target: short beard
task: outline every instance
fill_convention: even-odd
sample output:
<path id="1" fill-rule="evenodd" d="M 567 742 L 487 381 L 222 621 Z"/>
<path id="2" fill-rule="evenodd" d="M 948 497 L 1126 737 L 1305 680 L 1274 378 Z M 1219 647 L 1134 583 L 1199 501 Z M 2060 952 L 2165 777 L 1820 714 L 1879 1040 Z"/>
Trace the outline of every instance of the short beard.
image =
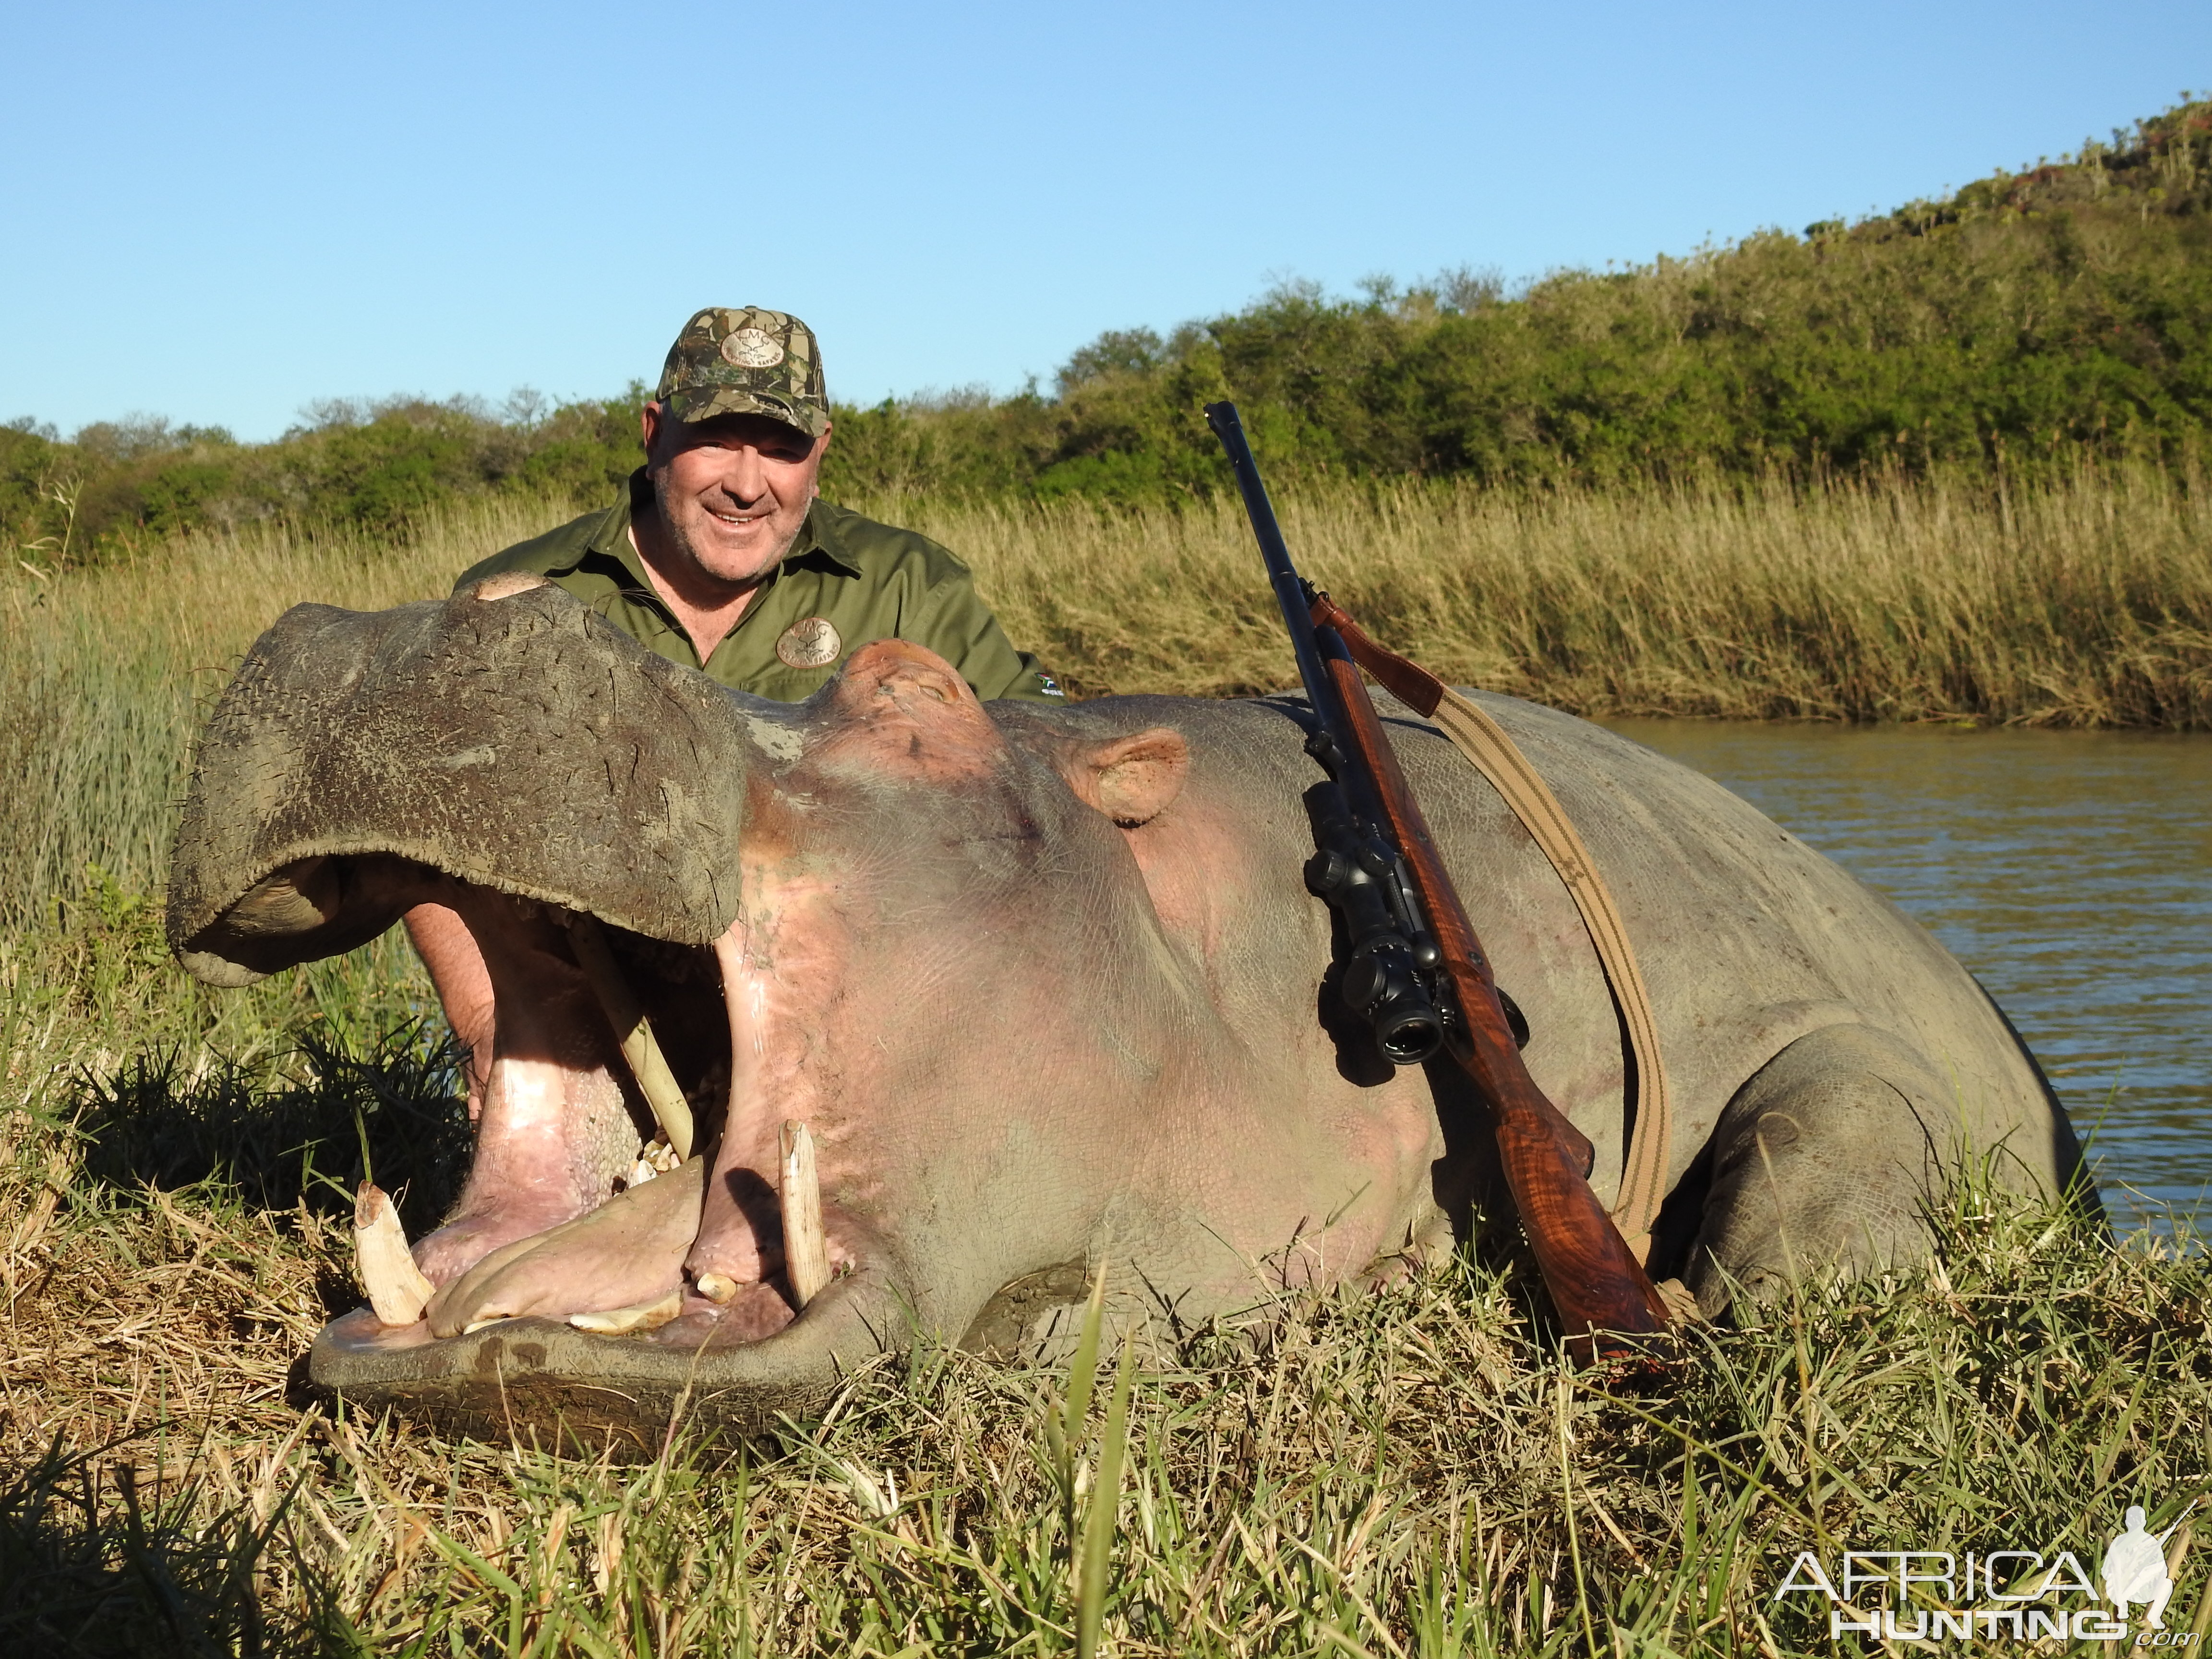
<path id="1" fill-rule="evenodd" d="M 672 547 L 696 571 L 708 570 L 687 526 L 670 512 L 665 468 L 647 465 L 647 477 L 653 494 L 654 508 L 661 531 Z M 796 541 L 805 522 L 803 516 L 800 522 L 775 550 L 775 556 L 751 581 L 753 585 L 764 584 L 771 578 Z"/>

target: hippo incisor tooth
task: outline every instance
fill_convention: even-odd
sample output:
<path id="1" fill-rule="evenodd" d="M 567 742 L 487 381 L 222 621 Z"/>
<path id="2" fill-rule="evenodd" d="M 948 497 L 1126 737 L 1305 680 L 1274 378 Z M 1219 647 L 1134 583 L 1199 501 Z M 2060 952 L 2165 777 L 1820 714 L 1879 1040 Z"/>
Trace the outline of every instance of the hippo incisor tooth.
<path id="1" fill-rule="evenodd" d="M 681 1310 L 683 1294 L 680 1285 L 655 1299 L 623 1309 L 568 1315 L 567 1322 L 577 1328 L 598 1334 L 621 1334 L 635 1331 L 650 1331 L 672 1321 Z"/>
<path id="2" fill-rule="evenodd" d="M 402 1328 L 420 1322 L 434 1288 L 414 1262 L 402 1225 L 388 1195 L 367 1180 L 357 1189 L 355 1238 L 357 1277 L 380 1324 Z"/>
<path id="3" fill-rule="evenodd" d="M 793 1121 L 784 1124 L 784 1152 L 780 1193 L 787 1277 L 798 1304 L 802 1310 L 829 1283 L 830 1276 L 814 1141 L 805 1123 Z"/>
<path id="4" fill-rule="evenodd" d="M 726 1305 L 735 1297 L 739 1288 L 738 1281 L 726 1275 L 710 1272 L 698 1275 L 695 1287 L 704 1298 L 719 1305 Z"/>
<path id="5" fill-rule="evenodd" d="M 570 939 L 578 961 L 617 1038 L 626 1062 L 680 1163 L 690 1157 L 696 1131 L 689 1103 L 673 1077 L 644 1010 L 615 962 L 595 917 L 579 912 L 569 919 Z"/>

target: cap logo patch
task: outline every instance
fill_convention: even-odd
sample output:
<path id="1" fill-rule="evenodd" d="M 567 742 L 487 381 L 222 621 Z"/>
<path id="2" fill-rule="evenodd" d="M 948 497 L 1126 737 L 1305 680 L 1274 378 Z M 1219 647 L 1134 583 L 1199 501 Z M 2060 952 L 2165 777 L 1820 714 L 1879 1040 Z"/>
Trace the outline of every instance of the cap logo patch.
<path id="1" fill-rule="evenodd" d="M 793 623 L 779 637 L 775 647 L 776 655 L 785 664 L 794 668 L 817 668 L 835 661 L 842 651 L 842 640 L 835 626 L 823 617 L 810 617 Z"/>
<path id="2" fill-rule="evenodd" d="M 757 327 L 750 326 L 732 331 L 721 340 L 719 354 L 730 364 L 739 368 L 757 369 L 770 368 L 781 362 L 785 356 L 784 349 L 765 331 Z"/>

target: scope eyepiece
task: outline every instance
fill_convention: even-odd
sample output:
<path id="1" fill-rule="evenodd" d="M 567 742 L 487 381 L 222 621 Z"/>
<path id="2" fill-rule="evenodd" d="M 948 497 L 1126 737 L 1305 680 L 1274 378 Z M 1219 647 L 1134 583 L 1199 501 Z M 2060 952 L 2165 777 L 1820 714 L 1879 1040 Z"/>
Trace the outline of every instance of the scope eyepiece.
<path id="1" fill-rule="evenodd" d="M 1395 1064 L 1416 1064 L 1437 1050 L 1443 1038 L 1443 1022 L 1414 971 L 1413 957 L 1404 940 L 1392 934 L 1370 939 L 1356 949 L 1346 962 L 1339 981 L 1340 993 L 1347 1006 L 1370 1022 L 1383 1054 Z"/>
<path id="2" fill-rule="evenodd" d="M 1444 1033 L 1434 1007 L 1417 994 L 1405 1004 L 1378 1012 L 1373 1023 L 1376 1042 L 1382 1054 L 1394 1063 L 1401 1066 L 1418 1064 L 1431 1056 L 1442 1045 Z"/>

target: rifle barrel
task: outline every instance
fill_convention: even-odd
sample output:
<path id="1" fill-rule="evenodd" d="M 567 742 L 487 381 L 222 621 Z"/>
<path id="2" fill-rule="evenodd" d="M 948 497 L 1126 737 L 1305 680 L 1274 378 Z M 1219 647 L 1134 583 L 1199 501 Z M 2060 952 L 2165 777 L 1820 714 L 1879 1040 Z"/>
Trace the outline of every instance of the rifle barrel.
<path id="1" fill-rule="evenodd" d="M 1234 404 L 1224 401 L 1206 405 L 1204 414 L 1228 456 L 1273 589 L 1292 641 L 1297 669 L 1310 701 L 1340 743 L 1345 735 L 1323 701 L 1328 683 L 1322 665 L 1304 581 L 1297 572 Z"/>

